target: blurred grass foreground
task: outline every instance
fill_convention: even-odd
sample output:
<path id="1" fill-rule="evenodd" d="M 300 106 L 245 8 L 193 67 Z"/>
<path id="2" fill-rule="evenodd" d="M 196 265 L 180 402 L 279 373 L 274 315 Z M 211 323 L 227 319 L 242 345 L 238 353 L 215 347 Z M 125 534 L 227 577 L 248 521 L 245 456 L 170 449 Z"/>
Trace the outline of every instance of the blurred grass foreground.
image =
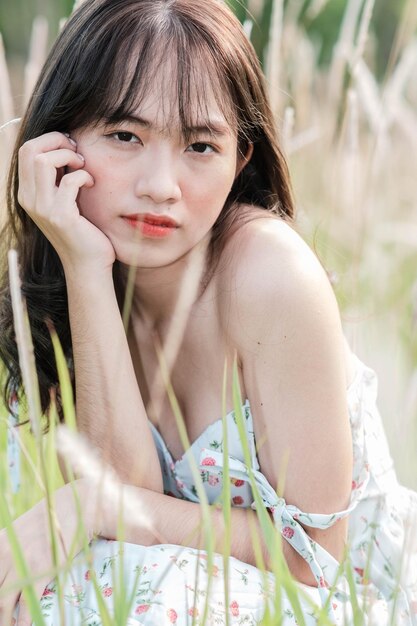
<path id="1" fill-rule="evenodd" d="M 293 178 L 298 214 L 298 230 L 315 251 L 328 272 L 340 306 L 345 333 L 354 352 L 377 372 L 379 383 L 379 405 L 400 482 L 417 490 L 417 224 L 415 157 L 417 153 L 417 4 L 415 0 L 389 1 L 359 0 L 255 0 L 246 3 L 229 0 L 260 56 L 268 81 L 274 110 Z M 20 0 L 12 7 L 0 3 L 0 31 L 5 33 L 6 52 L 0 39 L 0 180 L 1 190 L 0 221 L 4 220 L 4 178 L 18 122 L 4 125 L 22 114 L 49 46 L 59 27 L 59 19 L 71 11 L 70 2 L 39 2 L 45 15 L 32 15 L 35 4 Z M 4 407 L 0 411 L 0 487 L 2 491 L 1 522 L 4 526 L 62 483 L 55 452 L 54 428 L 42 442 L 24 429 L 18 430 L 21 461 L 20 490 L 9 479 L 6 447 L 16 450 L 16 440 L 7 431 L 7 414 Z M 11 36 L 18 15 L 24 31 L 31 24 L 31 33 L 17 43 Z M 70 400 L 66 415 L 71 416 Z M 34 623 L 43 624 L 39 615 Z M 22 51 L 27 57 L 22 64 Z M 74 426 L 69 416 L 68 427 Z"/>

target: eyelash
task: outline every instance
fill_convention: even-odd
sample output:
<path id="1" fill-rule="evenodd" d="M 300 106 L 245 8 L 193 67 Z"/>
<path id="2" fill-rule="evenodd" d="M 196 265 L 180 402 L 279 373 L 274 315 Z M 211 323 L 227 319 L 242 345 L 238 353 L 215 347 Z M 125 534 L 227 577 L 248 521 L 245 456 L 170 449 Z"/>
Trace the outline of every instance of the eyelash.
<path id="1" fill-rule="evenodd" d="M 112 138 L 114 138 L 118 135 L 129 135 L 130 137 L 134 137 L 137 139 L 139 139 L 135 134 L 128 131 L 116 131 L 105 135 Z M 214 152 L 218 152 L 217 148 L 211 144 L 210 144 L 206 142 L 195 142 L 189 145 L 192 145 L 190 146 L 201 145 L 210 147 L 213 151 Z M 130 143 L 135 143 L 137 142 L 126 141 L 122 141 L 120 140 L 117 142 L 121 143 L 132 144 Z M 201 153 L 196 152 L 196 154 L 200 154 L 203 156 L 208 156 L 208 155 Z"/>

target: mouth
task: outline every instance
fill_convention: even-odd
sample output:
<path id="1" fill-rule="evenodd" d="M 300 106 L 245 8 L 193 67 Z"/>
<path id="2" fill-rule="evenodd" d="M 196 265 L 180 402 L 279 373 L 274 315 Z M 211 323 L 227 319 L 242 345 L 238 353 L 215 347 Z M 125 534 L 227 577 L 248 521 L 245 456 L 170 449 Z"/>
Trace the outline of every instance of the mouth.
<path id="1" fill-rule="evenodd" d="M 177 222 L 171 218 L 167 216 L 161 216 L 149 214 L 134 214 L 132 215 L 124 216 L 124 218 L 131 222 L 140 222 L 151 225 L 170 228 L 178 228 Z"/>
<path id="2" fill-rule="evenodd" d="M 123 219 L 132 227 L 139 230 L 144 237 L 151 238 L 162 238 L 176 231 L 179 226 L 175 220 L 166 216 L 158 216 L 150 214 L 136 214 L 132 215 L 123 216 Z"/>

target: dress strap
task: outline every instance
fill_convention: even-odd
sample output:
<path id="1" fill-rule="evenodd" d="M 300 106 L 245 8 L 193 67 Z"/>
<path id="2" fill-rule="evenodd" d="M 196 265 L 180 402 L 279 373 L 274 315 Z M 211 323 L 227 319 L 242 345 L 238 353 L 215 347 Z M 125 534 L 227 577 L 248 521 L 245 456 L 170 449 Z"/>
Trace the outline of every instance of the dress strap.
<path id="1" fill-rule="evenodd" d="M 296 506 L 287 504 L 284 498 L 278 496 L 263 474 L 257 469 L 251 468 L 261 498 L 265 507 L 271 511 L 275 526 L 288 543 L 304 558 L 309 565 L 317 582 L 319 594 L 324 605 L 329 595 L 328 587 L 336 583 L 339 593 L 346 593 L 347 585 L 342 586 L 336 581 L 339 568 L 339 562 L 319 544 L 310 538 L 302 527 L 300 522 L 309 527 L 324 529 L 329 528 L 337 521 L 348 516 L 355 508 L 360 499 L 361 488 L 353 491 L 348 509 L 331 514 L 307 513 L 302 511 Z M 205 448 L 201 451 L 200 460 L 200 468 L 211 473 L 223 474 L 223 455 L 218 452 Z M 235 457 L 229 456 L 229 471 L 230 477 L 250 483 L 248 467 L 244 463 Z M 369 479 L 369 473 L 360 487 L 364 489 Z M 329 615 L 334 618 L 333 610 L 329 602 Z M 256 510 L 256 504 L 252 501 L 251 508 Z M 204 461 L 208 458 L 210 459 L 210 464 Z"/>

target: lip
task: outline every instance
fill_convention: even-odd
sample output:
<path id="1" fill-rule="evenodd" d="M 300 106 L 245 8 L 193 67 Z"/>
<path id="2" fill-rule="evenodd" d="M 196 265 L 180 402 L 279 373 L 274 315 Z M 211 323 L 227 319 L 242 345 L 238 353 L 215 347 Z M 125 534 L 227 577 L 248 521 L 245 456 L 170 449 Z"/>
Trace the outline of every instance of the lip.
<path id="1" fill-rule="evenodd" d="M 128 223 L 130 227 L 137 229 L 144 237 L 160 239 L 166 237 L 175 232 L 179 225 L 173 219 L 166 216 L 157 216 L 150 214 L 135 214 L 131 215 L 123 216 L 123 219 Z"/>
<path id="2" fill-rule="evenodd" d="M 172 228 L 178 228 L 178 223 L 170 217 L 162 215 L 156 215 L 145 213 L 147 214 L 134 214 L 125 216 L 123 217 L 131 222 L 143 222 L 154 225 Z"/>

